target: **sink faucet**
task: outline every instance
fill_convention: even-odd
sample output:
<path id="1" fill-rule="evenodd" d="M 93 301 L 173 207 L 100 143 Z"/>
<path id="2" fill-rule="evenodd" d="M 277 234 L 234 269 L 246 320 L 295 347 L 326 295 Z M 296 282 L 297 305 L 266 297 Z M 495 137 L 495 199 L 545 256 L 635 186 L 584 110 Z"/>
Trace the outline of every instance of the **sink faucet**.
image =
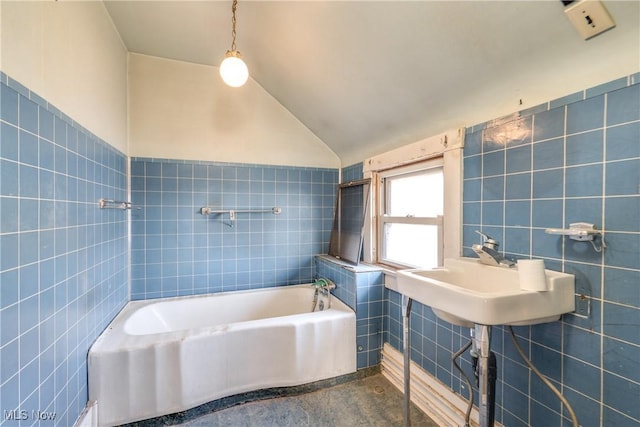
<path id="1" fill-rule="evenodd" d="M 476 244 L 472 245 L 472 249 L 479 257 L 481 263 L 489 265 L 497 266 L 512 267 L 515 263 L 510 260 L 505 258 L 502 254 L 498 252 L 497 248 L 499 244 L 496 240 L 485 234 L 477 230 L 476 233 L 480 234 L 483 238 L 483 244 Z"/>

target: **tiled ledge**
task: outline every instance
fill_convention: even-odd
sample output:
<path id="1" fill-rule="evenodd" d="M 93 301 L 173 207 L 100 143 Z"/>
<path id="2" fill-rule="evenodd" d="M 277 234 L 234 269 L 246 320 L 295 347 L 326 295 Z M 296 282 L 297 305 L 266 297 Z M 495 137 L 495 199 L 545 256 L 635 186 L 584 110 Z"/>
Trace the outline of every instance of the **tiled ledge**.
<path id="1" fill-rule="evenodd" d="M 361 263 L 357 266 L 346 262 L 332 256 L 325 254 L 320 254 L 315 256 L 319 260 L 323 260 L 332 263 L 341 267 L 348 271 L 355 273 L 366 273 L 380 271 L 385 270 L 380 266 L 373 265 L 369 264 Z"/>

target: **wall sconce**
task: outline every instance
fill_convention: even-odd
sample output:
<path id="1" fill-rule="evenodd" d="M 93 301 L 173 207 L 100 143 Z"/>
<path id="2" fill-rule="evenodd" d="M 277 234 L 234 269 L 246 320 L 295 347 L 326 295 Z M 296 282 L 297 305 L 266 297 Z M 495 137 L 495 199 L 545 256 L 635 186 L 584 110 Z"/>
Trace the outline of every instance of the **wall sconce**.
<path id="1" fill-rule="evenodd" d="M 231 49 L 227 51 L 225 57 L 220 66 L 220 74 L 223 80 L 228 86 L 235 87 L 243 86 L 247 80 L 249 75 L 247 66 L 241 58 L 240 52 L 236 50 L 236 18 L 237 0 L 233 0 L 232 9 L 232 40 Z"/>

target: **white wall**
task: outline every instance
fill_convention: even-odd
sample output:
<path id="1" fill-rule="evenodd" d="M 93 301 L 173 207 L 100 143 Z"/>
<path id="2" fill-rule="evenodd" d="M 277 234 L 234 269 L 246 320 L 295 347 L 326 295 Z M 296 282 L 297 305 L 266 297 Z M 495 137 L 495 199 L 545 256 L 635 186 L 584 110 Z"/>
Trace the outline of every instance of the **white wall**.
<path id="1" fill-rule="evenodd" d="M 334 152 L 279 103 L 252 78 L 242 88 L 231 88 L 225 85 L 219 76 L 218 67 L 196 64 L 131 53 L 129 59 L 129 66 L 130 156 L 135 157 L 148 157 L 296 166 L 327 167 L 340 167 L 340 160 Z"/>
<path id="2" fill-rule="evenodd" d="M 0 1 L 1 32 L 0 69 L 11 77 L 41 96 L 84 127 L 121 151 L 127 154 L 127 52 L 102 2 Z"/>

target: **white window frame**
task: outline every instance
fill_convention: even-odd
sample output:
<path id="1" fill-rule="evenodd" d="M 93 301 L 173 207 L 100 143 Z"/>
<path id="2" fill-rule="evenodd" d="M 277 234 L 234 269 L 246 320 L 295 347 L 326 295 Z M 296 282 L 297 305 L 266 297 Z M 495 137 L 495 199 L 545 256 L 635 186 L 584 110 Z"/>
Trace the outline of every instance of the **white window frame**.
<path id="1" fill-rule="evenodd" d="M 448 131 L 416 142 L 367 159 L 363 162 L 363 178 L 372 178 L 372 185 L 370 191 L 370 207 L 380 207 L 379 192 L 379 174 L 383 171 L 435 158 L 442 157 L 444 178 L 444 201 L 443 238 L 442 259 L 461 257 L 462 239 L 461 207 L 462 203 L 462 152 L 464 145 L 465 128 L 461 128 Z M 380 209 L 370 209 L 365 222 L 365 229 L 363 253 L 364 261 L 373 264 L 378 263 L 378 254 L 377 233 L 379 229 L 380 217 Z"/>
<path id="2" fill-rule="evenodd" d="M 438 157 L 405 166 L 397 167 L 381 171 L 376 173 L 377 177 L 378 188 L 377 195 L 379 199 L 378 214 L 377 244 L 378 250 L 377 263 L 400 269 L 412 267 L 383 257 L 385 241 L 384 236 L 385 224 L 402 224 L 433 225 L 437 226 L 438 233 L 437 259 L 440 266 L 443 264 L 443 241 L 444 237 L 443 224 L 444 215 L 439 215 L 435 217 L 397 216 L 391 216 L 386 214 L 388 206 L 389 192 L 389 187 L 385 184 L 386 179 L 395 177 L 416 175 L 434 168 L 442 168 L 444 175 L 444 163 L 442 157 Z"/>

